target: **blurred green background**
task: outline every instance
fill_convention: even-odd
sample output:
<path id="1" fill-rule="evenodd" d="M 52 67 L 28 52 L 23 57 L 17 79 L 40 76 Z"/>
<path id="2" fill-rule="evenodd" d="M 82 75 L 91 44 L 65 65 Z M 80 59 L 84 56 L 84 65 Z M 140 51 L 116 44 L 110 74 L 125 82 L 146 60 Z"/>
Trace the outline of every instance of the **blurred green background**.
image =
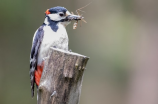
<path id="1" fill-rule="evenodd" d="M 73 23 L 66 27 L 69 37 L 69 48 L 73 51 L 90 57 L 84 76 L 81 98 L 80 99 L 80 104 L 158 104 L 158 38 L 158 0 L 1 0 L 0 3 L 0 75 L 0 104 L 36 104 L 36 95 L 32 100 L 31 96 L 29 70 L 29 59 L 33 36 L 35 31 L 44 21 L 44 13 L 46 9 L 56 6 L 63 6 L 76 14 L 75 10 L 84 6 L 91 2 L 93 2 L 90 5 L 83 9 L 83 15 L 88 23 L 84 23 L 75 30 L 72 29 Z"/>

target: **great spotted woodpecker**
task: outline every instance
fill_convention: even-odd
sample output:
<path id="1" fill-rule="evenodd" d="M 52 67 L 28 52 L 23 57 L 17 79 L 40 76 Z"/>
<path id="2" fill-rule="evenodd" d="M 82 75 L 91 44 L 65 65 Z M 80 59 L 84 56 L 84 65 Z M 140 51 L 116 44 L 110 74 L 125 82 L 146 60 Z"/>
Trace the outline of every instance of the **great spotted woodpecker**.
<path id="1" fill-rule="evenodd" d="M 38 88 L 39 84 L 43 69 L 44 65 L 44 58 L 47 57 L 48 51 L 51 48 L 49 47 L 53 47 L 65 50 L 66 51 L 68 51 L 68 41 L 69 41 L 67 33 L 65 28 L 72 20 L 76 20 L 77 21 L 82 19 L 84 17 L 82 17 L 78 15 L 71 14 L 67 9 L 59 6 L 51 8 L 45 11 L 45 18 L 44 22 L 36 31 L 34 35 L 32 45 L 30 57 L 30 72 L 31 86 L 31 90 L 32 98 L 34 95 L 34 84 L 35 82 Z"/>

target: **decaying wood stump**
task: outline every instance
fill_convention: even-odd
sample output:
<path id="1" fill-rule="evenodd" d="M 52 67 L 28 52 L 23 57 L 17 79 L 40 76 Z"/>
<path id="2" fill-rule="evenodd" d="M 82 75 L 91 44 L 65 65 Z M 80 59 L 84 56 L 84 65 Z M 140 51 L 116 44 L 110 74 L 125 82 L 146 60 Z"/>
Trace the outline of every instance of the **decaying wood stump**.
<path id="1" fill-rule="evenodd" d="M 78 104 L 81 92 L 82 81 L 83 79 L 83 75 L 87 62 L 89 58 L 87 57 L 76 53 L 64 51 L 59 49 L 54 48 L 50 48 L 49 54 L 47 59 L 46 57 L 44 69 L 42 75 L 39 86 L 37 96 L 37 104 Z"/>

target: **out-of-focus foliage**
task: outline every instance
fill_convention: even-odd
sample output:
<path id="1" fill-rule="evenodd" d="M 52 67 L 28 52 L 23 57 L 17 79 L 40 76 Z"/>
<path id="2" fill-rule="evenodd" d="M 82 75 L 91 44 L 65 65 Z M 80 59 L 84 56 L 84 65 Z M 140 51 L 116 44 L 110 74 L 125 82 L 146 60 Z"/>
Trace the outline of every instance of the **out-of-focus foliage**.
<path id="1" fill-rule="evenodd" d="M 71 13 L 72 10 L 75 14 L 75 10 L 84 6 L 90 2 L 93 2 L 88 6 L 82 10 L 86 12 L 81 12 L 85 18 L 88 23 L 86 24 L 83 22 L 81 28 L 78 24 L 78 28 L 75 30 L 72 29 L 72 24 L 67 27 L 67 31 L 69 36 L 69 46 L 71 50 L 78 53 L 83 54 L 90 57 L 84 76 L 82 91 L 80 102 L 80 104 L 123 104 L 125 100 L 126 91 L 129 81 L 130 73 L 133 69 L 133 65 L 135 53 L 135 47 L 140 48 L 136 46 L 143 37 L 143 33 L 147 33 L 146 27 L 148 24 L 152 25 L 155 30 L 157 30 L 158 15 L 158 2 L 153 0 L 149 1 L 137 0 L 73 0 L 1 0 L 0 7 L 0 76 L 0 104 L 36 104 L 36 95 L 32 100 L 30 86 L 29 67 L 30 48 L 31 49 L 33 35 L 36 29 L 43 23 L 44 19 L 44 13 L 46 9 L 56 6 L 63 6 L 67 8 Z M 158 35 L 157 31 L 153 33 Z"/>

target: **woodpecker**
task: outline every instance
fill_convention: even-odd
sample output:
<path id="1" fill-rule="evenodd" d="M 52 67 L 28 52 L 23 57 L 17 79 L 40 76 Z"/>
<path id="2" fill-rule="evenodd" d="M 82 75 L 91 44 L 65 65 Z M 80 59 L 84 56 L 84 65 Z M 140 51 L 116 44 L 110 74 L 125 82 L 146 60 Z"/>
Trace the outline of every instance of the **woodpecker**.
<path id="1" fill-rule="evenodd" d="M 63 7 L 58 6 L 46 10 L 45 14 L 45 18 L 44 22 L 36 31 L 34 35 L 32 45 L 30 57 L 30 70 L 31 88 L 31 92 L 32 98 L 34 95 L 34 84 L 36 84 L 37 88 L 38 88 L 40 80 L 44 66 L 44 58 L 47 57 L 48 53 L 48 49 L 49 51 L 50 47 L 53 47 L 65 50 L 66 51 L 68 51 L 68 41 L 69 41 L 67 33 L 65 28 L 72 20 L 76 20 L 77 21 L 82 19 L 84 17 L 82 17 L 78 15 L 71 14 L 67 9 Z"/>

